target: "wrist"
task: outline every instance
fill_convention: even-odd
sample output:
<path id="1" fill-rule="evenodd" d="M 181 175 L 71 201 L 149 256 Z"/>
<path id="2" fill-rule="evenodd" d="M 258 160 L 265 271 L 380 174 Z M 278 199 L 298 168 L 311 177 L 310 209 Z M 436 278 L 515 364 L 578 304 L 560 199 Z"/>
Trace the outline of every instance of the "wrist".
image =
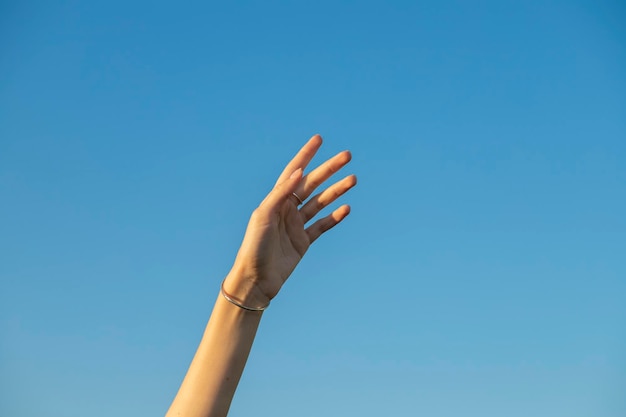
<path id="1" fill-rule="evenodd" d="M 271 298 L 264 294 L 259 287 L 256 280 L 254 278 L 235 270 L 231 270 L 222 283 L 221 291 L 227 295 L 225 296 L 235 301 L 235 305 L 239 304 L 244 306 L 248 306 L 254 309 L 261 308 L 269 305 Z"/>

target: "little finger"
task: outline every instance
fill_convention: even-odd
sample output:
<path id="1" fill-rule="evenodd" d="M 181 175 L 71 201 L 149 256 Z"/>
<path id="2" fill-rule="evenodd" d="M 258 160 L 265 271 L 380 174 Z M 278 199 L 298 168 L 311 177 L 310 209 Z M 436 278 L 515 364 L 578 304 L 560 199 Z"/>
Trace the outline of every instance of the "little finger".
<path id="1" fill-rule="evenodd" d="M 344 205 L 334 211 L 329 215 L 317 221 L 312 225 L 305 230 L 309 237 L 310 242 L 312 243 L 324 233 L 332 228 L 341 222 L 350 212 L 350 206 Z"/>

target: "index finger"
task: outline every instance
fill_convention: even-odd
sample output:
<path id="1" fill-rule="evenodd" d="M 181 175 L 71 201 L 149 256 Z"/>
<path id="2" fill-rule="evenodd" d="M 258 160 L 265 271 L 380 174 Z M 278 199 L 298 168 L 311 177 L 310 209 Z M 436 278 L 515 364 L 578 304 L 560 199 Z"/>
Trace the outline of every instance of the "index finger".
<path id="1" fill-rule="evenodd" d="M 299 168 L 305 169 L 319 149 L 322 143 L 321 135 L 317 134 L 312 137 L 309 140 L 298 152 L 294 157 L 287 165 L 279 177 L 275 185 L 276 186 L 287 180 L 293 172 Z"/>

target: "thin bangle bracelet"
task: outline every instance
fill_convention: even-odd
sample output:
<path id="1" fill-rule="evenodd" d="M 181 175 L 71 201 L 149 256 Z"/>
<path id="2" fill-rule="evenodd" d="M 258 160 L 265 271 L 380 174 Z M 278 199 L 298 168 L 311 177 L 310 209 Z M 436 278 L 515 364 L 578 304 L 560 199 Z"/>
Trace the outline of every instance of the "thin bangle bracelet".
<path id="1" fill-rule="evenodd" d="M 237 301 L 225 291 L 224 286 L 224 281 L 222 281 L 220 293 L 229 302 L 238 307 L 248 311 L 263 311 L 268 307 L 270 303 L 268 302 L 266 306 L 260 307 L 249 307 L 242 304 Z"/>

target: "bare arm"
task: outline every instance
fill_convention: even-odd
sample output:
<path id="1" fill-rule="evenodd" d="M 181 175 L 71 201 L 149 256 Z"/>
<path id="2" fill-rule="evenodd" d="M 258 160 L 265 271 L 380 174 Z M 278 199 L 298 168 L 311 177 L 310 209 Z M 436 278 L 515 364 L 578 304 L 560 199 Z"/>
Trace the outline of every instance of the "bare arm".
<path id="1" fill-rule="evenodd" d="M 263 312 L 247 310 L 236 305 L 237 304 L 255 309 L 264 307 L 274 298 L 313 242 L 325 232 L 339 223 L 349 214 L 350 207 L 344 204 L 329 215 L 306 226 L 320 211 L 356 184 L 356 177 L 352 175 L 344 178 L 307 200 L 320 185 L 350 161 L 352 155 L 348 151 L 341 152 L 303 177 L 303 172 L 321 145 L 322 139 L 317 135 L 312 137 L 290 162 L 280 176 L 274 188 L 253 213 L 232 269 L 222 286 L 234 303 L 219 295 L 202 339 L 181 386 L 166 416 L 203 417 L 226 416 L 249 354 Z M 299 199 L 306 202 L 301 207 Z"/>

